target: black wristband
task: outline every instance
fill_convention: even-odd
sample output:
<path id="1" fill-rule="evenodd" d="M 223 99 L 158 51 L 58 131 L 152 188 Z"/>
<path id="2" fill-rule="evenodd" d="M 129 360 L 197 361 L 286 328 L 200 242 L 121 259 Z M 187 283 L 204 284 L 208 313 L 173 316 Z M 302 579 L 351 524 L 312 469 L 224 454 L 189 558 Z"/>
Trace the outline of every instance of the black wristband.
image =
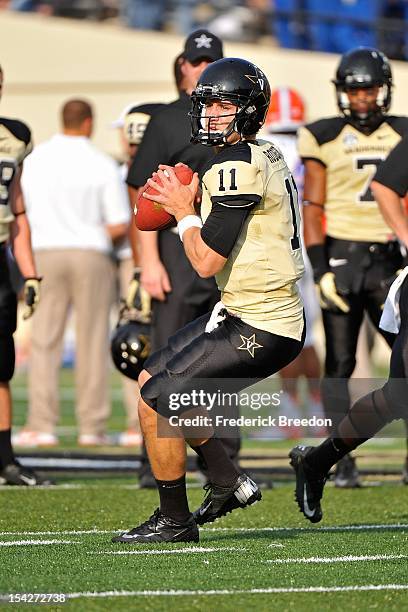
<path id="1" fill-rule="evenodd" d="M 313 274 L 315 282 L 319 282 L 323 275 L 331 270 L 327 260 L 325 248 L 324 244 L 316 244 L 307 248 L 307 253 L 313 270 Z"/>

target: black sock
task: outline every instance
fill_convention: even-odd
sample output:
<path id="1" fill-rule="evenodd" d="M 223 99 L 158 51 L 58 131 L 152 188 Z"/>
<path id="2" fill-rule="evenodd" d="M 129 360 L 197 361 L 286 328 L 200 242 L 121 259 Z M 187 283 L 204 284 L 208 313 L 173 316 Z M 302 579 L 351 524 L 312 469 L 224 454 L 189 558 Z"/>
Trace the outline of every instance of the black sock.
<path id="1" fill-rule="evenodd" d="M 15 459 L 11 443 L 11 429 L 0 431 L 0 467 L 3 468 L 7 465 L 14 462 Z"/>
<path id="2" fill-rule="evenodd" d="M 354 448 L 347 445 L 345 443 L 341 438 L 328 438 L 320 445 L 308 453 L 307 458 L 307 464 L 313 469 L 323 474 L 327 474 L 333 465 L 334 465 Z"/>
<path id="3" fill-rule="evenodd" d="M 213 437 L 208 440 L 203 444 L 199 446 L 200 452 L 199 454 L 203 457 L 206 464 L 210 481 L 214 484 L 221 486 L 227 487 L 234 483 L 240 474 L 231 460 L 221 440 Z"/>
<path id="4" fill-rule="evenodd" d="M 170 481 L 156 480 L 160 498 L 160 510 L 164 515 L 168 516 L 178 522 L 185 522 L 190 517 L 190 513 L 187 499 L 186 488 L 185 475 L 184 475 L 178 479 Z"/>

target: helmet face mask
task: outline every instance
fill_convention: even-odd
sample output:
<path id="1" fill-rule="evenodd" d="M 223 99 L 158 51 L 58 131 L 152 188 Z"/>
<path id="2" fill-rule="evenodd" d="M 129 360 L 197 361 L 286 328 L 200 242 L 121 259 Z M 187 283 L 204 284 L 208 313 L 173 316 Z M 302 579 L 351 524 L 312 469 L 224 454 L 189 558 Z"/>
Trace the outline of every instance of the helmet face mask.
<path id="1" fill-rule="evenodd" d="M 212 146 L 224 145 L 230 141 L 230 137 L 234 132 L 239 135 L 240 139 L 256 134 L 263 124 L 269 104 L 270 94 L 269 82 L 263 72 L 253 64 L 245 60 L 234 58 L 225 58 L 209 65 L 202 74 L 192 95 L 192 110 L 190 114 L 192 129 L 192 142 Z M 222 131 L 213 130 L 214 121 L 219 119 L 220 115 L 210 115 L 207 107 L 210 101 L 217 101 L 229 103 L 237 107 L 235 113 L 231 114 L 232 119 L 226 128 Z M 222 117 L 229 116 L 227 111 Z"/>
<path id="2" fill-rule="evenodd" d="M 376 49 L 360 47 L 343 55 L 336 73 L 336 78 L 333 82 L 336 88 L 337 102 L 340 112 L 359 128 L 374 129 L 380 124 L 384 116 L 390 108 L 392 95 L 392 75 L 390 65 L 385 55 Z M 377 89 L 375 104 L 370 105 L 366 112 L 360 112 L 354 108 L 347 92 L 364 89 L 376 89 Z"/>

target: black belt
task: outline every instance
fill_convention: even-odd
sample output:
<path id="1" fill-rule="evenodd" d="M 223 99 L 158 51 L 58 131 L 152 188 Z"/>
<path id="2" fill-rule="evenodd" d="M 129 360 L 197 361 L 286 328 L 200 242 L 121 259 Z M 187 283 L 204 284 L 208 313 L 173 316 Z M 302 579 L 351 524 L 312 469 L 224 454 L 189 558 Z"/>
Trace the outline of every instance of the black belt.
<path id="1" fill-rule="evenodd" d="M 396 252 L 400 250 L 400 246 L 398 241 L 394 240 L 383 243 L 372 243 L 364 241 L 360 241 L 344 240 L 331 237 L 327 236 L 326 240 L 327 244 L 332 244 L 337 243 L 344 246 L 344 248 L 350 251 L 360 251 L 358 252 L 368 251 L 369 253 L 376 254 L 384 255 Z"/>

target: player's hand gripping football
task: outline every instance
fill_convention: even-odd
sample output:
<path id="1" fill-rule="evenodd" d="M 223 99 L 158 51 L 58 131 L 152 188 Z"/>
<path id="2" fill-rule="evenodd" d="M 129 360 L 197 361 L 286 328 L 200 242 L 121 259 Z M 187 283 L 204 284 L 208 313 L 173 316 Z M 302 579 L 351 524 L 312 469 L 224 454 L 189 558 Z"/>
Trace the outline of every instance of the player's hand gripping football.
<path id="1" fill-rule="evenodd" d="M 319 296 L 320 308 L 334 312 L 338 312 L 349 313 L 350 308 L 347 302 L 343 297 L 339 295 L 335 282 L 335 276 L 333 272 L 326 272 L 320 279 L 317 284 L 317 288 Z"/>
<path id="2" fill-rule="evenodd" d="M 40 298 L 40 283 L 42 279 L 35 277 L 30 278 L 26 278 L 24 283 L 23 298 L 24 296 L 25 307 L 23 313 L 23 319 L 25 320 L 31 317 L 35 310 L 39 302 Z"/>
<path id="3" fill-rule="evenodd" d="M 147 181 L 149 185 L 157 191 L 159 195 L 151 195 L 146 192 L 142 195 L 146 198 L 159 203 L 163 205 L 164 209 L 175 217 L 177 222 L 186 216 L 195 214 L 195 210 L 194 206 L 199 185 L 198 173 L 194 173 L 190 184 L 184 186 L 177 177 L 173 167 L 165 165 L 160 165 L 158 171 Z M 154 179 L 158 178 L 161 180 L 161 184 Z M 185 164 L 177 164 L 178 167 Z"/>

